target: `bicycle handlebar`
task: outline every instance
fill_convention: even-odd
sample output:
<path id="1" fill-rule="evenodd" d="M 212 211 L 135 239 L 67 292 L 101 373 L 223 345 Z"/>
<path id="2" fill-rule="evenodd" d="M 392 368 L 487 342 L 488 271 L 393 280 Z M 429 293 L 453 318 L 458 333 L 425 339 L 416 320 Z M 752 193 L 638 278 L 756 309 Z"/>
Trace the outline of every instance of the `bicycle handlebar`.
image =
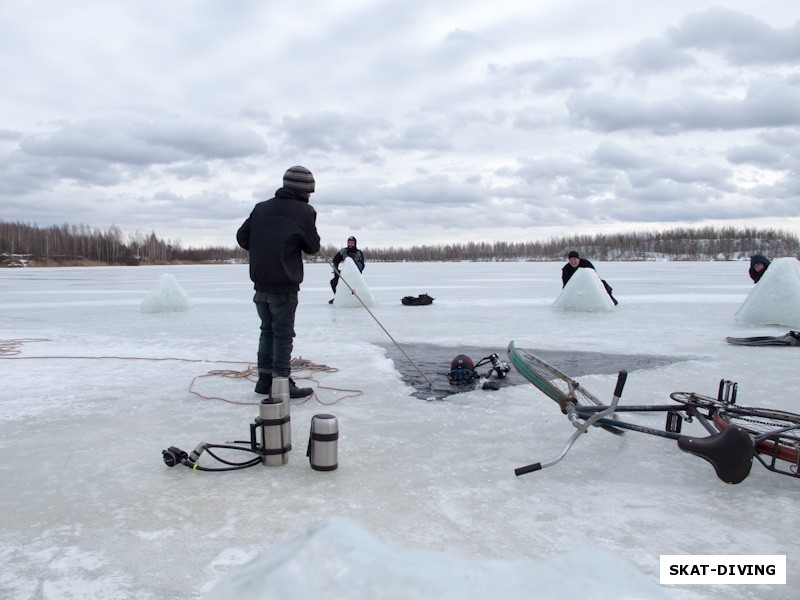
<path id="1" fill-rule="evenodd" d="M 619 371 L 616 387 L 614 392 L 614 396 L 618 398 L 621 397 L 623 388 L 626 382 L 627 376 L 628 374 L 626 370 Z"/>

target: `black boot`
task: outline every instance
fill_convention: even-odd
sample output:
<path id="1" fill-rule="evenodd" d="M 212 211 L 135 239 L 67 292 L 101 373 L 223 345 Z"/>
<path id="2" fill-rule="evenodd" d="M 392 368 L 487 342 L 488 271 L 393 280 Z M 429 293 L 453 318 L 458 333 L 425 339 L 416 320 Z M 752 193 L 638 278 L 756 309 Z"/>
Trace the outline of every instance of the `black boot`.
<path id="1" fill-rule="evenodd" d="M 259 374 L 259 377 L 255 387 L 255 393 L 269 395 L 271 391 L 272 383 L 272 374 Z"/>
<path id="2" fill-rule="evenodd" d="M 313 389 L 309 388 L 298 388 L 293 380 L 289 377 L 289 388 L 290 398 L 303 398 L 309 396 L 313 393 Z"/>

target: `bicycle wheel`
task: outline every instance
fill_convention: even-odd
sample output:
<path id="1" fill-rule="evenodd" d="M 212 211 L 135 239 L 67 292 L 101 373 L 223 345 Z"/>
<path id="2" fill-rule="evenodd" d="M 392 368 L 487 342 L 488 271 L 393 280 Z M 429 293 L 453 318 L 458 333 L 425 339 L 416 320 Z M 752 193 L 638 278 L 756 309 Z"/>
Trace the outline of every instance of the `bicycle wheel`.
<path id="1" fill-rule="evenodd" d="M 690 404 L 700 408 L 709 409 L 718 409 L 726 406 L 726 404 L 716 399 L 692 392 L 674 392 L 669 395 L 671 399 L 682 404 Z"/>
<path id="2" fill-rule="evenodd" d="M 524 350 L 516 348 L 513 341 L 508 346 L 508 355 L 511 362 L 524 377 L 542 392 L 555 401 L 564 409 L 569 402 L 573 402 L 579 405 L 603 405 L 603 403 L 577 382 L 551 365 Z"/>
<path id="3" fill-rule="evenodd" d="M 721 430 L 731 425 L 736 425 L 746 430 L 754 439 L 756 453 L 770 456 L 775 459 L 785 461 L 794 465 L 789 474 L 799 477 L 798 468 L 800 464 L 800 415 L 793 413 L 778 410 L 743 407 L 733 405 L 722 408 L 714 414 L 714 424 Z"/>

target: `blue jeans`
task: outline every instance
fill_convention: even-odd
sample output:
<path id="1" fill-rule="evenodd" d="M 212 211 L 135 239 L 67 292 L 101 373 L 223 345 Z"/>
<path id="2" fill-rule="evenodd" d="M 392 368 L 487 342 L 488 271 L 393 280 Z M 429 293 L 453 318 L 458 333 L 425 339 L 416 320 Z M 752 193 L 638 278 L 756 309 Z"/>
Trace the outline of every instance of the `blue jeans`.
<path id="1" fill-rule="evenodd" d="M 291 354 L 293 347 L 295 313 L 298 303 L 298 297 L 297 292 L 282 293 L 269 293 L 256 291 L 254 298 L 258 314 L 261 320 L 259 345 L 257 358 L 258 374 L 270 374 L 276 377 L 289 377 L 291 373 Z"/>

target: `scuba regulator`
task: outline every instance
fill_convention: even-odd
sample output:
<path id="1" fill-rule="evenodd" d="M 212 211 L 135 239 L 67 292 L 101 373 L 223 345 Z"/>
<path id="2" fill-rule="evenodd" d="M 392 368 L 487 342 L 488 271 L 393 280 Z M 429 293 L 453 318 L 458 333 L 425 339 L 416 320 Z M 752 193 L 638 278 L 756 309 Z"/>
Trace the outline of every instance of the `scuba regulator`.
<path id="1" fill-rule="evenodd" d="M 275 377 L 273 381 L 270 397 L 262 400 L 259 406 L 259 415 L 250 426 L 250 440 L 220 444 L 200 443 L 190 454 L 173 445 L 162 451 L 163 462 L 169 467 L 180 465 L 199 471 L 227 471 L 247 468 L 259 464 L 267 466 L 278 466 L 287 464 L 292 445 L 291 440 L 290 398 L 288 379 Z M 338 420 L 333 415 L 322 414 L 313 416 L 307 454 L 313 470 L 330 471 L 338 468 Z M 253 457 L 242 461 L 234 461 L 220 455 L 217 450 L 230 450 L 248 453 Z M 204 453 L 225 466 L 218 467 L 199 466 L 198 461 Z"/>
<path id="2" fill-rule="evenodd" d="M 267 398 L 261 401 L 259 408 L 259 415 L 250 426 L 250 440 L 221 444 L 200 443 L 190 454 L 174 446 L 162 451 L 163 462 L 170 468 L 180 464 L 195 470 L 208 471 L 227 471 L 241 469 L 261 464 L 269 466 L 278 466 L 288 463 L 288 453 L 291 449 L 291 440 L 290 417 L 288 413 L 288 403 L 280 399 Z M 255 455 L 248 460 L 238 462 L 224 458 L 214 451 L 222 449 L 239 451 Z M 225 466 L 219 467 L 207 467 L 198 465 L 198 460 L 204 452 Z"/>

